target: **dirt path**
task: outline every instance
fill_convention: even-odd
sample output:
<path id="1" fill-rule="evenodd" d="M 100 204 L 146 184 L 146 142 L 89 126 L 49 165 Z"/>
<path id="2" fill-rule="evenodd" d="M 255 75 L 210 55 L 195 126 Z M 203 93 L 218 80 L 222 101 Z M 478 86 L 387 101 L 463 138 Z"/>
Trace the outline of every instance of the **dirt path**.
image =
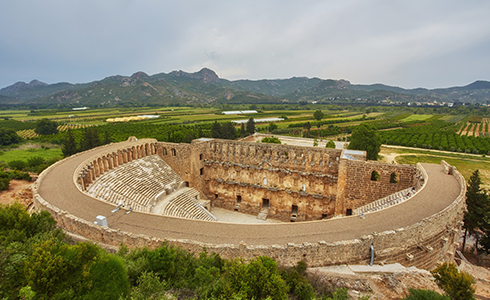
<path id="1" fill-rule="evenodd" d="M 24 206 L 29 207 L 32 203 L 32 199 L 33 199 L 31 187 L 32 186 L 32 182 L 21 180 L 11 180 L 10 185 L 8 190 L 0 192 L 0 204 L 10 204 L 16 201 L 16 200 Z"/>

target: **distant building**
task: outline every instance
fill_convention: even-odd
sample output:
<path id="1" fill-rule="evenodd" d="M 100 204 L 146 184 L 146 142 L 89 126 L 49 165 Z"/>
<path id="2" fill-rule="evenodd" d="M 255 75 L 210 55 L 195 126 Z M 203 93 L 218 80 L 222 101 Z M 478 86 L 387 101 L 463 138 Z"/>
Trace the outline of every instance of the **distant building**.
<path id="1" fill-rule="evenodd" d="M 77 108 L 72 108 L 72 110 L 86 110 L 90 108 L 87 107 L 81 107 Z"/>

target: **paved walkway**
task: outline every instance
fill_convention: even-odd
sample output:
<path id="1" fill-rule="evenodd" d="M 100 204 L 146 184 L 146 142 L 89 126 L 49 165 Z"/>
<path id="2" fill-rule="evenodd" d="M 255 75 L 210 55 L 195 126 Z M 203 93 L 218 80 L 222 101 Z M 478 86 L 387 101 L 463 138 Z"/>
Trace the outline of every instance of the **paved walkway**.
<path id="1" fill-rule="evenodd" d="M 126 214 L 121 210 L 113 214 L 114 205 L 89 197 L 78 190 L 73 181 L 73 172 L 80 163 L 92 156 L 95 152 L 90 151 L 63 161 L 53 168 L 50 172 L 39 184 L 38 193 L 49 203 L 73 215 L 91 222 L 95 220 L 97 215 L 107 216 L 109 227 L 137 234 L 144 234 L 161 238 L 188 239 L 203 243 L 220 244 L 237 244 L 243 241 L 248 245 L 269 245 L 278 244 L 283 245 L 289 242 L 300 243 L 307 242 L 314 243 L 320 241 L 331 242 L 354 239 L 375 232 L 381 232 L 408 226 L 417 222 L 442 210 L 455 200 L 460 191 L 460 185 L 454 177 L 443 173 L 443 168 L 439 165 L 423 164 L 429 175 L 426 187 L 411 199 L 387 209 L 366 214 L 364 219 L 354 216 L 328 220 L 305 222 L 266 224 L 238 224 L 200 221 L 155 215 L 137 212 Z M 113 147 L 121 148 L 125 145 L 118 144 Z"/>

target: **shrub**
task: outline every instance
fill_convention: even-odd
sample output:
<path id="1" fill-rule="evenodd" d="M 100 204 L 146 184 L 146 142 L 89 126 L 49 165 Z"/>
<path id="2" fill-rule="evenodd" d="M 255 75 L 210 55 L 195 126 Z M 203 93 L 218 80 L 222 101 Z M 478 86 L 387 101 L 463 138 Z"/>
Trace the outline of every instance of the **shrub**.
<path id="1" fill-rule="evenodd" d="M 401 300 L 450 300 L 450 298 L 446 296 L 438 294 L 437 292 L 429 290 L 417 289 L 415 289 L 411 288 L 408 295 L 404 298 Z"/>
<path id="2" fill-rule="evenodd" d="M 9 188 L 9 184 L 10 180 L 7 178 L 0 178 L 0 189 L 1 191 L 6 190 L 10 189 Z"/>
<path id="3" fill-rule="evenodd" d="M 276 137 L 272 136 L 270 137 L 266 137 L 261 140 L 262 143 L 270 143 L 281 144 L 281 141 Z"/>
<path id="4" fill-rule="evenodd" d="M 33 156 L 35 157 L 30 157 L 27 161 L 27 165 L 29 168 L 33 168 L 45 163 L 45 159 L 39 156 Z"/>
<path id="5" fill-rule="evenodd" d="M 463 272 L 459 272 L 455 264 L 444 263 L 438 266 L 435 270 L 431 271 L 433 275 L 438 286 L 444 290 L 451 299 L 458 300 L 467 300 L 474 299 L 473 295 L 475 291 L 473 284 L 475 283 L 474 279 L 470 274 Z"/>
<path id="6" fill-rule="evenodd" d="M 326 148 L 334 148 L 336 147 L 334 142 L 335 141 L 329 140 L 326 145 Z"/>
<path id="7" fill-rule="evenodd" d="M 25 169 L 26 169 L 27 165 L 25 161 L 21 160 L 13 160 L 8 163 L 9 168 L 14 169 L 12 170 L 17 170 L 21 171 Z"/>

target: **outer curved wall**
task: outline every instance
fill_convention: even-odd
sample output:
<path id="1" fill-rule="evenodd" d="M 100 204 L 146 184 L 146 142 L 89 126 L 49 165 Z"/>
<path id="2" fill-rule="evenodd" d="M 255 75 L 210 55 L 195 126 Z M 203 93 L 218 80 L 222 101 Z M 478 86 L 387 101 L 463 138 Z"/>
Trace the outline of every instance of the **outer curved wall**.
<path id="1" fill-rule="evenodd" d="M 452 259 L 457 241 L 465 207 L 464 201 L 466 186 L 464 179 L 457 170 L 442 162 L 446 171 L 451 172 L 460 185 L 460 193 L 448 206 L 441 211 L 414 224 L 405 227 L 387 231 L 365 235 L 355 239 L 328 242 L 320 241 L 312 243 L 304 242 L 300 244 L 290 243 L 277 245 L 271 244 L 258 245 L 234 244 L 215 244 L 202 241 L 169 238 L 159 238 L 98 226 L 89 221 L 80 219 L 52 205 L 43 199 L 38 192 L 39 187 L 54 168 L 62 162 L 58 162 L 50 167 L 41 174 L 34 188 L 34 201 L 37 208 L 49 211 L 61 227 L 69 232 L 106 245 L 118 246 L 122 243 L 131 248 L 145 246 L 151 248 L 158 247 L 164 240 L 195 252 L 200 252 L 204 246 L 208 251 L 218 253 L 225 258 L 231 258 L 240 256 L 248 260 L 260 255 L 265 255 L 275 258 L 280 264 L 291 265 L 300 260 L 304 260 L 311 266 L 322 266 L 338 264 L 368 263 L 370 256 L 369 248 L 373 244 L 375 251 L 375 263 L 393 263 L 397 262 L 407 266 L 413 265 L 422 268 L 432 268 L 440 261 Z M 325 221 L 314 221 L 312 226 L 325 226 Z M 185 145 L 181 150 L 191 151 L 189 145 Z M 104 147 L 100 147 L 95 153 L 104 153 Z M 80 178 L 74 173 L 74 180 L 80 184 Z M 142 145 L 150 144 L 155 141 L 141 141 Z M 82 170 L 84 166 L 79 166 L 77 170 Z M 333 223 L 338 220 L 328 220 Z M 202 223 L 195 222 L 196 226 Z M 99 165 L 98 170 L 103 170 Z"/>

